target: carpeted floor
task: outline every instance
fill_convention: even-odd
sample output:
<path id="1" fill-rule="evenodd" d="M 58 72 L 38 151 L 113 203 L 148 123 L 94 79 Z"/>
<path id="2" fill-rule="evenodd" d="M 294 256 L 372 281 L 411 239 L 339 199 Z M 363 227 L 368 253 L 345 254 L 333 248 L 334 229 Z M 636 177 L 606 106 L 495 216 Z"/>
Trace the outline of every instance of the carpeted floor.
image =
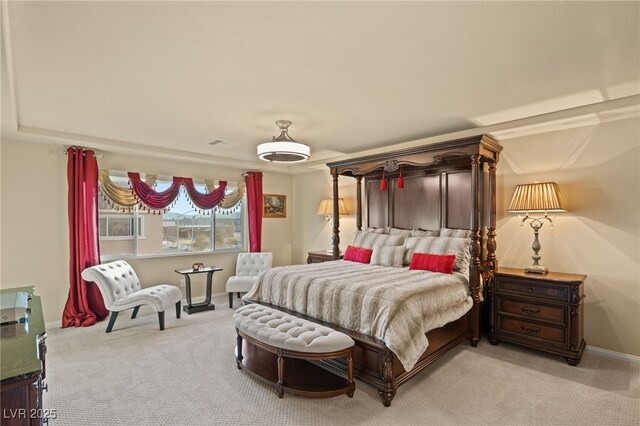
<path id="1" fill-rule="evenodd" d="M 501 343 L 494 348 L 484 339 L 476 349 L 464 344 L 458 346 L 421 374 L 401 387 L 390 408 L 383 407 L 374 389 L 359 381 L 353 400 L 343 396 L 327 399 L 309 399 L 287 395 L 280 401 L 272 389 L 252 379 L 244 372 L 236 369 L 233 352 L 235 341 L 232 312 L 221 297 L 215 311 L 186 315 L 177 321 L 173 312 L 167 314 L 165 331 L 159 332 L 155 313 L 143 312 L 135 321 L 121 314 L 112 333 L 105 334 L 105 323 L 86 329 L 52 329 L 48 331 L 47 376 L 49 391 L 45 395 L 45 408 L 56 412 L 57 418 L 50 421 L 50 425 L 198 425 L 235 424 L 258 425 L 387 424 L 421 425 L 488 424 L 494 425 L 541 424 L 581 425 L 590 424 L 640 425 L 640 367 L 586 353 L 579 367 L 569 367 L 563 359 Z"/>

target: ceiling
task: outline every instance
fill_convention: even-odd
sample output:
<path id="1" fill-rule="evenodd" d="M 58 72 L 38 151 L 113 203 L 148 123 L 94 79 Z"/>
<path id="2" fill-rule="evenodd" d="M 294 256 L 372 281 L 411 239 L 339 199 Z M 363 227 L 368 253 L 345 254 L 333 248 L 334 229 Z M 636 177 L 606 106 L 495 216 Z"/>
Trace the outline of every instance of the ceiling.
<path id="1" fill-rule="evenodd" d="M 640 2 L 114 2 L 3 2 L 2 129 L 3 138 L 89 146 L 105 151 L 128 152 L 293 172 L 333 159 L 457 135 L 488 132 L 500 138 L 523 126 L 544 131 L 545 122 L 579 126 L 582 118 L 613 111 L 638 114 L 640 101 Z M 275 120 L 291 119 L 290 136 L 312 147 L 312 161 L 303 165 L 275 166 L 257 161 L 256 146 L 278 134 Z M 215 146 L 208 144 L 216 139 L 224 142 Z"/>

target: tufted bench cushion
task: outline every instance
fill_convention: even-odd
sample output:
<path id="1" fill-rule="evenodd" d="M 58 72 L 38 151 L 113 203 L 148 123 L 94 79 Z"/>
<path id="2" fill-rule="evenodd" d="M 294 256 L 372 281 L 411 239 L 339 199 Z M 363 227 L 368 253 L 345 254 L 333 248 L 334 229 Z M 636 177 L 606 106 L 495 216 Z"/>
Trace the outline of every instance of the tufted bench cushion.
<path id="1" fill-rule="evenodd" d="M 326 353 L 345 350 L 355 345 L 353 339 L 345 334 L 307 320 L 296 317 L 266 306 L 255 304 L 250 304 L 237 309 L 233 316 L 236 328 L 240 331 L 256 340 L 277 348 L 306 353 Z"/>

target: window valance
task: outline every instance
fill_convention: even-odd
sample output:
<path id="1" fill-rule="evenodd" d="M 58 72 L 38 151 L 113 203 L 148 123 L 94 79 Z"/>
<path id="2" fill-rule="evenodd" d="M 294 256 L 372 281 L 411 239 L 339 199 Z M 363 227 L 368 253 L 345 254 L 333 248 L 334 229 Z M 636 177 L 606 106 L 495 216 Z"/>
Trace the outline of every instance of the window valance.
<path id="1" fill-rule="evenodd" d="M 178 177 L 173 177 L 171 185 L 163 191 L 156 191 L 154 187 L 158 177 L 153 174 L 146 174 L 144 181 L 138 172 L 128 172 L 129 187 L 123 187 L 112 181 L 108 170 L 102 169 L 99 173 L 99 182 L 101 192 L 112 208 L 128 210 L 137 205 L 141 208 L 151 212 L 164 212 L 178 197 L 183 186 L 185 194 L 193 205 L 204 212 L 214 209 L 221 211 L 228 211 L 233 209 L 242 201 L 245 190 L 245 183 L 240 183 L 236 189 L 230 193 L 226 195 L 227 181 L 219 181 L 216 188 L 214 181 L 210 180 L 205 181 L 207 192 L 203 193 L 199 192 L 194 183 L 192 178 Z"/>

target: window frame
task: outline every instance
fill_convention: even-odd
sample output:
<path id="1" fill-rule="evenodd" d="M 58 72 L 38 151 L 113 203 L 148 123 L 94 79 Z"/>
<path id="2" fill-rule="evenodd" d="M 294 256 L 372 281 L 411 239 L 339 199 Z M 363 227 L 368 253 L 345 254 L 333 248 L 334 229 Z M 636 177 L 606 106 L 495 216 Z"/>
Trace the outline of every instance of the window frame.
<path id="1" fill-rule="evenodd" d="M 134 206 L 131 213 L 133 217 L 134 231 L 132 236 L 122 237 L 104 237 L 98 236 L 98 243 L 103 240 L 107 241 L 128 240 L 133 240 L 132 254 L 100 254 L 101 262 L 123 259 L 136 259 L 155 258 L 185 256 L 206 256 L 219 253 L 238 253 L 247 251 L 248 241 L 248 223 L 247 198 L 245 193 L 242 198 L 240 219 L 241 223 L 241 242 L 240 247 L 217 249 L 215 241 L 215 235 L 217 214 L 211 213 L 211 225 L 212 249 L 204 251 L 194 251 L 159 253 L 154 253 L 138 254 L 138 240 L 147 238 L 145 233 L 146 227 L 144 221 L 144 215 L 140 215 L 138 205 Z M 122 217 L 113 212 L 109 209 L 99 209 L 99 220 L 110 214 L 116 217 Z M 143 237 L 134 238 L 138 231 L 138 219 L 142 219 Z M 162 182 L 170 182 L 172 179 L 161 176 L 157 176 L 157 181 Z M 195 180 L 196 183 L 202 183 Z"/>
<path id="2" fill-rule="evenodd" d="M 138 239 L 146 239 L 145 232 L 145 220 L 144 216 L 137 216 L 137 208 L 134 215 L 133 211 L 131 219 L 133 226 L 133 231 L 131 235 L 125 236 L 103 236 L 99 235 L 99 240 L 111 241 L 126 240 L 134 240 L 135 233 L 138 233 Z M 106 229 L 108 233 L 108 222 L 110 218 L 114 218 L 121 219 L 125 217 L 106 209 L 99 209 L 99 220 L 103 218 L 107 220 Z M 140 233 L 140 227 L 142 228 Z"/>

